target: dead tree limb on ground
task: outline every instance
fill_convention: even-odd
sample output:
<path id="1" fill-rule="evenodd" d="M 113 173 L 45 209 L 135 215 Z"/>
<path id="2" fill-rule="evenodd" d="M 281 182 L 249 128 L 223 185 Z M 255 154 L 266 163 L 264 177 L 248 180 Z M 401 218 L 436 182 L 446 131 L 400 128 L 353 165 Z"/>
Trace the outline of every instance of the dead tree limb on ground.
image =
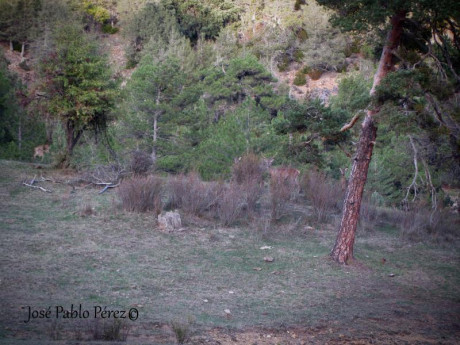
<path id="1" fill-rule="evenodd" d="M 36 176 L 34 176 L 32 180 L 29 182 L 24 181 L 22 184 L 26 186 L 31 188 L 38 189 L 42 190 L 43 192 L 52 193 L 52 191 L 45 188 L 39 186 L 35 186 L 34 184 L 36 181 Z"/>

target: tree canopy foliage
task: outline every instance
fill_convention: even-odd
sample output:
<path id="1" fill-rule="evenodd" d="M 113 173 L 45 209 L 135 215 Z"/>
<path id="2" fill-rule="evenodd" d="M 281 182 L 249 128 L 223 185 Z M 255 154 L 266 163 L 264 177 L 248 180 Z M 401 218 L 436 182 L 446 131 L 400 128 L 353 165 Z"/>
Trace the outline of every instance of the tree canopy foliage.
<path id="1" fill-rule="evenodd" d="M 46 92 L 46 100 L 50 112 L 62 122 L 65 129 L 67 144 L 67 155 L 71 156 L 74 148 L 84 131 L 90 129 L 98 131 L 105 128 L 109 112 L 113 102 L 114 90 L 114 82 L 110 80 L 110 71 L 106 58 L 100 53 L 94 40 L 84 34 L 82 29 L 71 23 L 60 27 L 59 32 L 55 34 L 54 48 L 51 53 L 43 58 L 41 62 L 41 73 L 43 77 L 42 89 Z"/>
<path id="2" fill-rule="evenodd" d="M 374 107 L 379 107 L 378 123 L 380 134 L 366 191 L 381 195 L 385 202 L 397 204 L 404 199 L 413 176 L 411 170 L 402 168 L 413 165 L 413 144 L 417 150 L 420 166 L 426 165 L 435 185 L 458 184 L 459 161 L 458 77 L 460 64 L 458 6 L 452 1 L 335 1 L 261 1 L 91 0 L 80 1 L 22 0 L 0 0 L 0 38 L 5 41 L 12 41 L 15 48 L 25 42 L 27 64 L 40 73 L 34 86 L 20 92 L 24 97 L 15 104 L 3 102 L 11 126 L 3 125 L 3 138 L 9 137 L 18 147 L 18 126 L 26 118 L 42 117 L 47 129 L 57 125 L 51 119 L 59 119 L 64 128 L 65 146 L 69 154 L 81 139 L 87 146 L 89 139 L 82 134 L 108 128 L 119 157 L 128 157 L 132 151 L 142 150 L 156 158 L 155 169 L 174 173 L 197 170 L 208 179 L 228 177 L 233 157 L 249 151 L 276 157 L 276 163 L 308 168 L 315 165 L 334 177 L 347 165 L 357 143 L 357 128 L 344 132 L 338 131 L 346 122 Z M 370 96 L 374 65 L 382 50 L 392 14 L 405 10 L 400 43 L 391 60 L 394 67 Z M 126 42 L 127 67 L 135 69 L 115 103 L 118 76 L 113 76 L 106 57 L 108 37 L 107 27 L 121 28 L 122 36 L 115 37 Z M 300 88 L 309 88 L 313 73 L 336 73 L 339 77 L 336 95 L 316 100 L 314 92 L 298 99 L 286 76 L 295 72 L 301 82 Z M 3 97 L 18 99 L 16 87 L 3 74 Z M 423 183 L 420 176 L 417 198 L 430 198 L 429 186 Z"/>

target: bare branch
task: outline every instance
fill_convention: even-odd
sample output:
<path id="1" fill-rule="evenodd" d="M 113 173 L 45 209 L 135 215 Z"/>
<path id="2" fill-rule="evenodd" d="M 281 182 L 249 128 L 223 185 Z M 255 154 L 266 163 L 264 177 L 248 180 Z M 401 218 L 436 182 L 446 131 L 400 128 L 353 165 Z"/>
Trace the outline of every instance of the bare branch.
<path id="1" fill-rule="evenodd" d="M 431 175 L 429 171 L 428 165 L 424 159 L 422 159 L 422 162 L 424 167 L 426 179 L 426 182 L 430 190 L 431 197 L 432 203 L 432 209 L 436 210 L 437 208 L 437 198 L 436 189 L 433 185 Z"/>
<path id="2" fill-rule="evenodd" d="M 39 186 L 35 186 L 31 184 L 24 182 L 23 181 L 23 185 L 27 186 L 32 188 L 39 189 L 45 192 L 52 193 L 52 191 Z"/>
<path id="3" fill-rule="evenodd" d="M 340 130 L 340 132 L 343 132 L 352 128 L 361 116 L 361 112 L 360 112 L 356 114 L 349 123 L 344 125 Z"/>
<path id="4" fill-rule="evenodd" d="M 411 183 L 407 188 L 407 191 L 405 196 L 402 202 L 406 206 L 408 202 L 408 198 L 411 188 L 414 192 L 414 194 L 413 201 L 414 201 L 417 195 L 417 185 L 416 181 L 418 176 L 418 157 L 417 159 L 418 152 L 413 140 L 412 136 L 409 136 L 410 143 L 412 147 L 414 154 L 413 158 L 414 168 L 415 170 L 413 179 Z"/>
<path id="5" fill-rule="evenodd" d="M 110 188 L 114 188 L 120 185 L 120 183 L 119 183 L 115 185 L 109 184 L 111 185 L 107 185 L 97 194 L 101 194 L 103 193 Z"/>

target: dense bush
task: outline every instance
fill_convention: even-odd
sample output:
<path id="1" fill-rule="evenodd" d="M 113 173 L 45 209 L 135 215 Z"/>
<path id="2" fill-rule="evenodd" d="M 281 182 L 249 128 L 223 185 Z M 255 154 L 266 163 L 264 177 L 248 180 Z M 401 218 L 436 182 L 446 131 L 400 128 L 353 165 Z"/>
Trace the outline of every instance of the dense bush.
<path id="1" fill-rule="evenodd" d="M 396 210 L 391 211 L 390 216 L 393 222 L 400 230 L 401 236 L 405 239 L 417 242 L 422 241 L 433 240 L 442 242 L 446 241 L 450 241 L 458 235 L 458 228 L 459 222 L 458 215 L 452 214 L 446 211 L 428 209 L 425 207 L 416 207 L 408 211 Z"/>
<path id="2" fill-rule="evenodd" d="M 247 203 L 246 204 L 247 195 L 245 190 L 243 186 L 235 183 L 231 183 L 226 185 L 222 185 L 222 189 L 219 194 L 220 194 L 217 205 L 217 215 L 222 224 L 227 226 L 232 225 L 241 220 L 244 215 Z"/>
<path id="3" fill-rule="evenodd" d="M 271 212 L 271 216 L 272 220 L 276 220 L 280 218 L 287 213 L 288 202 L 296 197 L 299 191 L 299 186 L 297 180 L 289 178 L 284 178 L 281 176 L 272 176 L 270 180 L 270 192 Z"/>
<path id="4" fill-rule="evenodd" d="M 301 187 L 308 201 L 310 201 L 318 222 L 322 222 L 326 221 L 331 212 L 335 210 L 337 205 L 343 200 L 343 192 L 338 192 L 341 190 L 337 183 L 329 178 L 323 173 L 317 170 L 310 170 L 301 180 Z"/>
<path id="5" fill-rule="evenodd" d="M 130 167 L 132 172 L 136 175 L 145 175 L 149 170 L 153 164 L 153 161 L 150 155 L 142 151 L 134 151 L 132 154 L 131 162 Z"/>
<path id="6" fill-rule="evenodd" d="M 204 215 L 208 211 L 215 208 L 221 193 L 219 183 L 213 182 L 203 182 L 197 173 L 192 172 L 187 175 L 170 176 L 168 183 L 168 207 L 181 209 L 188 213 L 200 216 Z"/>
<path id="7" fill-rule="evenodd" d="M 265 171 L 261 159 L 254 154 L 250 153 L 243 156 L 238 160 L 235 161 L 232 170 L 232 181 L 241 186 L 240 192 L 244 197 L 249 211 L 256 211 L 256 204 L 262 195 L 263 189 L 263 179 Z"/>
<path id="8" fill-rule="evenodd" d="M 163 182 L 160 177 L 152 176 L 146 177 L 132 177 L 134 178 L 124 180 L 118 188 L 118 195 L 121 200 L 123 209 L 132 212 L 139 212 L 141 213 L 153 211 L 157 215 L 161 213 L 162 209 L 162 202 Z"/>
<path id="9" fill-rule="evenodd" d="M 299 70 L 296 74 L 293 83 L 295 84 L 293 85 L 300 86 L 304 85 L 308 82 L 306 82 L 306 77 L 304 72 L 303 74 L 303 70 Z"/>
<path id="10" fill-rule="evenodd" d="M 110 24 L 104 24 L 102 27 L 102 32 L 105 33 L 110 34 L 114 34 L 118 32 L 120 28 L 114 27 Z"/>
<path id="11" fill-rule="evenodd" d="M 323 73 L 323 71 L 321 69 L 317 68 L 312 68 L 308 73 L 309 77 L 313 80 L 317 80 L 320 79 Z"/>

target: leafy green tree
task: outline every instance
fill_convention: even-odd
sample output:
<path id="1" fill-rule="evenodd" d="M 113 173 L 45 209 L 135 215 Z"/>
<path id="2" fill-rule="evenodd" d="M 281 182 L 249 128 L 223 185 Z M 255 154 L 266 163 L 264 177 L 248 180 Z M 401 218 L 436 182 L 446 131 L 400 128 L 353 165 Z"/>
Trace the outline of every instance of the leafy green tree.
<path id="1" fill-rule="evenodd" d="M 6 60 L 0 57 L 0 157 L 8 159 L 15 159 L 28 160 L 32 157 L 33 147 L 37 145 L 45 143 L 45 132 L 43 124 L 32 112 L 28 113 L 26 108 L 28 101 L 27 92 L 24 86 L 15 75 L 8 70 Z"/>
<path id="2" fill-rule="evenodd" d="M 319 3 L 336 11 L 331 21 L 346 30 L 367 31 L 377 30 L 383 26 L 387 28 L 388 34 L 383 45 L 383 49 L 378 68 L 375 75 L 370 95 L 376 97 L 376 91 L 383 81 L 396 66 L 397 59 L 401 57 L 399 52 L 406 50 L 411 58 L 412 69 L 429 67 L 423 62 L 430 54 L 432 33 L 444 34 L 438 27 L 447 25 L 454 33 L 454 37 L 458 36 L 458 26 L 452 23 L 456 23 L 460 13 L 460 8 L 452 1 L 446 0 L 434 2 L 430 1 L 386 1 L 376 0 L 365 2 L 354 0 L 343 2 L 332 0 L 318 0 Z M 332 258 L 340 263 L 347 263 L 353 259 L 353 248 L 360 207 L 365 184 L 376 138 L 377 128 L 374 120 L 379 117 L 385 99 L 378 96 L 376 100 L 367 111 L 363 122 L 359 141 L 354 159 L 343 209 L 342 221 L 335 245 L 331 253 Z M 442 58 L 446 63 L 455 83 L 458 83 L 458 75 L 453 70 L 453 64 L 448 53 L 447 43 L 442 43 L 439 47 L 443 52 Z M 355 124 L 358 118 L 356 115 L 342 130 L 347 130 Z M 442 61 L 435 54 L 431 54 L 431 59 L 436 62 Z M 454 44 L 459 39 L 454 38 Z"/>
<path id="3" fill-rule="evenodd" d="M 59 28 L 54 37 L 54 50 L 41 60 L 41 71 L 43 82 L 42 87 L 46 97 L 46 103 L 49 113 L 53 114 L 63 123 L 66 139 L 66 154 L 62 161 L 62 165 L 68 165 L 75 146 L 79 141 L 84 131 L 89 130 L 101 131 L 105 129 L 108 117 L 112 107 L 115 93 L 115 84 L 111 79 L 110 70 L 107 59 L 99 52 L 96 42 L 77 25 L 71 23 Z"/>
<path id="4" fill-rule="evenodd" d="M 333 149 L 335 145 L 343 143 L 349 136 L 345 133 L 338 133 L 337 126 L 347 118 L 348 113 L 340 109 L 334 109 L 324 106 L 319 100 L 315 100 L 304 103 L 300 103 L 294 100 L 286 100 L 284 104 L 281 106 L 277 117 L 273 119 L 272 123 L 277 133 L 283 135 L 288 135 L 291 139 L 284 142 L 284 147 L 283 151 L 285 159 L 294 160 L 301 164 L 311 164 L 320 167 L 324 166 L 322 151 L 328 151 Z"/>
<path id="5" fill-rule="evenodd" d="M 216 67 L 211 68 L 204 71 L 202 77 L 205 92 L 204 97 L 211 108 L 214 108 L 216 122 L 222 116 L 229 105 L 236 104 L 241 104 L 246 98 L 250 97 L 255 99 L 258 105 L 269 105 L 265 98 L 274 96 L 270 83 L 274 79 L 259 62 L 255 56 L 249 54 L 245 56 L 236 58 L 229 61 L 228 66 L 222 68 Z"/>
<path id="6" fill-rule="evenodd" d="M 40 0 L 0 0 L 0 35 L 10 42 L 10 47 L 12 50 L 13 42 L 17 42 L 21 44 L 21 58 L 24 59 L 26 45 L 30 43 L 33 38 L 38 23 L 37 19 L 41 4 Z"/>
<path id="7" fill-rule="evenodd" d="M 128 125 L 132 126 L 132 131 L 136 133 L 139 138 L 146 141 L 150 151 L 152 160 L 156 162 L 158 157 L 166 154 L 164 149 L 170 134 L 169 122 L 174 115 L 178 113 L 177 104 L 180 94 L 185 82 L 185 77 L 179 66 L 179 62 L 173 58 L 169 58 L 164 61 L 156 63 L 149 59 L 144 59 L 138 68 L 134 73 L 128 86 L 128 102 L 133 110 L 130 116 L 127 120 Z"/>
<path id="8" fill-rule="evenodd" d="M 162 0 L 165 7 L 173 9 L 176 15 L 177 22 L 181 33 L 192 41 L 195 44 L 202 35 L 206 39 L 213 39 L 217 37 L 222 29 L 227 25 L 236 21 L 239 19 L 239 10 L 231 1 L 213 0 L 208 0 L 204 1 L 196 0 Z"/>
<path id="9" fill-rule="evenodd" d="M 171 36 L 171 32 L 179 30 L 178 27 L 173 9 L 164 6 L 162 2 L 157 3 L 153 2 L 149 2 L 138 12 L 133 15 L 133 16 L 127 23 L 124 33 L 129 42 L 127 53 L 130 65 L 136 65 L 140 60 L 141 55 L 140 53 L 144 48 L 145 45 L 150 41 L 155 42 L 156 47 L 167 47 Z"/>
<path id="10" fill-rule="evenodd" d="M 14 141 L 15 137 L 16 121 L 14 114 L 17 110 L 18 105 L 14 96 L 14 89 L 7 69 L 6 62 L 2 59 L 0 62 L 0 125 L 1 123 L 0 132 L 0 145 L 4 145 Z"/>

